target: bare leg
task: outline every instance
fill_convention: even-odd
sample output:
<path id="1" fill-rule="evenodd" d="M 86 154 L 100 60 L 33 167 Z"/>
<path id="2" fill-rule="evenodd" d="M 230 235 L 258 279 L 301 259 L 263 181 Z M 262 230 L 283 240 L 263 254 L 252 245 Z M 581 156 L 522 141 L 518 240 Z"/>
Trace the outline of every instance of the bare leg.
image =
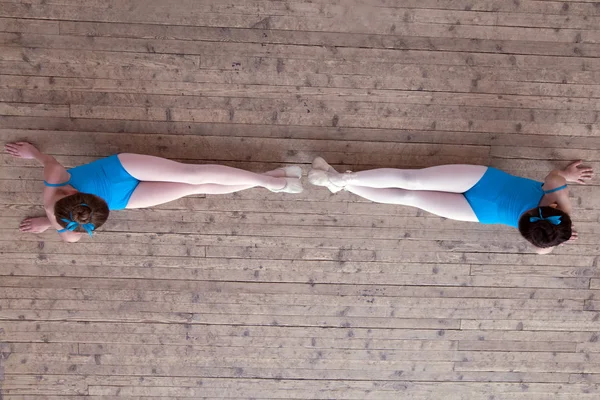
<path id="1" fill-rule="evenodd" d="M 273 191 L 280 191 L 290 184 L 290 180 L 294 180 L 293 184 L 299 182 L 297 178 L 288 178 L 266 175 L 221 165 L 202 165 L 181 163 L 158 157 L 129 153 L 125 153 L 118 156 L 123 166 L 127 172 L 140 181 L 152 181 L 185 183 L 194 185 L 205 184 L 232 185 L 242 185 L 252 187 L 263 187 Z"/>
<path id="2" fill-rule="evenodd" d="M 26 219 L 22 221 L 19 228 L 21 232 L 36 233 L 40 233 L 44 232 L 51 227 L 51 221 L 46 217 L 31 217 Z"/>
<path id="3" fill-rule="evenodd" d="M 144 208 L 155 206 L 179 199 L 186 196 L 198 194 L 226 194 L 248 189 L 254 187 L 253 185 L 228 185 L 206 184 L 195 185 L 183 183 L 171 182 L 141 182 L 137 187 L 130 198 L 126 207 L 127 209 Z"/>
<path id="4" fill-rule="evenodd" d="M 317 158 L 313 163 L 313 169 L 309 175 L 309 180 L 315 184 L 329 187 L 333 192 L 349 185 L 376 188 L 400 188 L 410 190 L 417 190 L 438 191 L 454 193 L 464 193 L 474 186 L 481 178 L 487 170 L 486 166 L 457 164 L 438 166 L 420 169 L 399 169 L 385 168 L 356 172 L 338 173 L 321 158 Z"/>
<path id="5" fill-rule="evenodd" d="M 350 185 L 347 185 L 346 190 L 367 199 L 378 203 L 395 204 L 410 206 L 415 207 L 442 217 L 463 221 L 478 222 L 478 219 L 463 194 L 435 191 L 416 191 L 394 188 L 373 188 Z"/>
<path id="6" fill-rule="evenodd" d="M 401 188 L 411 190 L 418 190 L 439 191 L 455 193 L 464 193 L 473 187 L 481 178 L 487 170 L 486 166 L 473 165 L 455 164 L 453 165 L 445 165 L 419 169 L 397 169 L 387 168 L 340 174 L 339 181 L 356 186 L 360 186 L 376 188 Z"/>

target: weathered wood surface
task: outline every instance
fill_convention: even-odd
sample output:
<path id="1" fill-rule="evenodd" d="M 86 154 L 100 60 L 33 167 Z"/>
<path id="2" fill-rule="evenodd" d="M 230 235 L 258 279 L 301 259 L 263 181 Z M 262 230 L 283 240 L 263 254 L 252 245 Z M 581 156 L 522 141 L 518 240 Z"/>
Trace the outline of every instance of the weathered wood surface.
<path id="1" fill-rule="evenodd" d="M 600 199 L 597 183 L 571 188 L 580 240 L 545 256 L 531 255 L 515 230 L 443 220 L 406 207 L 375 205 L 345 193 L 333 195 L 314 186 L 295 196 L 253 190 L 232 195 L 191 197 L 153 209 L 116 212 L 94 239 L 65 245 L 54 234 L 28 235 L 16 231 L 21 218 L 40 214 L 41 171 L 35 165 L 0 155 L 0 362 L 1 396 L 6 400 L 205 399 L 596 399 L 600 397 Z M 490 165 L 538 180 L 551 169 L 581 158 L 600 170 L 600 6 L 590 1 L 407 0 L 218 1 L 17 0 L 0 2 L 0 136 L 3 142 L 28 139 L 69 167 L 117 152 L 141 152 L 189 162 L 216 162 L 258 171 L 289 163 L 308 165 L 319 154 L 344 170 L 383 167 L 409 168 L 463 162 Z"/>

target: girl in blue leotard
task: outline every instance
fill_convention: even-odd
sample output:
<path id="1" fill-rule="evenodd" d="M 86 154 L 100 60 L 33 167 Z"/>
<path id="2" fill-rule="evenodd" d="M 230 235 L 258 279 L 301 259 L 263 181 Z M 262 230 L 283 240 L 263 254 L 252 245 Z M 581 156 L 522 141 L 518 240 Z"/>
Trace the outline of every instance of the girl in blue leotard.
<path id="1" fill-rule="evenodd" d="M 220 194 L 231 193 L 255 187 L 262 187 L 274 192 L 297 193 L 302 191 L 300 180 L 302 172 L 300 166 L 288 166 L 261 174 L 220 165 L 200 165 L 179 163 L 168 159 L 145 155 L 126 153 L 115 155 L 67 170 L 53 157 L 42 153 L 27 141 L 6 144 L 6 151 L 14 157 L 38 160 L 44 167 L 44 190 L 43 197 L 46 217 L 28 218 L 21 223 L 20 229 L 25 232 L 40 233 L 51 227 L 56 229 L 64 241 L 77 242 L 86 233 L 90 235 L 106 221 L 110 211 L 114 210 L 151 207 L 194 194 Z"/>
<path id="2" fill-rule="evenodd" d="M 480 222 L 486 224 L 503 224 L 518 228 L 523 236 L 534 245 L 539 254 L 549 253 L 555 245 L 577 237 L 570 219 L 571 208 L 566 182 L 584 183 L 592 177 L 593 172 L 591 168 L 580 166 L 581 162 L 572 163 L 565 169 L 550 172 L 543 183 L 509 174 L 491 167 L 472 165 L 448 165 L 412 170 L 384 168 L 357 172 L 339 173 L 320 157 L 314 160 L 308 179 L 315 185 L 327 187 L 331 192 L 346 190 L 374 202 L 413 206 L 446 218 L 464 221 Z"/>

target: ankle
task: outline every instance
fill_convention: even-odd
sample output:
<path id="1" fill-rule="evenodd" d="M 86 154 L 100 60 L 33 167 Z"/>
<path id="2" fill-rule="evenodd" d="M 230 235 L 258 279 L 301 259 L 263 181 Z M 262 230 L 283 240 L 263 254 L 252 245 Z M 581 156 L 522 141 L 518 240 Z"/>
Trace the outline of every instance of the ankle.
<path id="1" fill-rule="evenodd" d="M 355 178 L 353 173 L 348 171 L 348 172 L 343 173 L 333 172 L 335 173 L 330 172 L 329 175 L 331 183 L 335 185 L 340 187 L 344 187 L 348 185 L 351 185 Z"/>
<path id="2" fill-rule="evenodd" d="M 283 177 L 273 177 L 275 178 L 272 184 L 267 187 L 267 189 L 273 190 L 277 191 L 282 190 L 287 186 L 287 180 Z"/>

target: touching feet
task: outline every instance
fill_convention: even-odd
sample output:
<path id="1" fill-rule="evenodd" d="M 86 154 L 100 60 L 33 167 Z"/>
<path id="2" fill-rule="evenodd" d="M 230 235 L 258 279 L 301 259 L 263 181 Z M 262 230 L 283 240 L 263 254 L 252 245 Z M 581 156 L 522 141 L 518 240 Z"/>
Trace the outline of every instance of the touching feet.
<path id="1" fill-rule="evenodd" d="M 277 193 L 300 193 L 304 190 L 300 179 L 302 175 L 302 171 L 301 167 L 296 165 L 292 165 L 275 169 L 276 170 L 269 171 L 263 174 L 269 176 L 283 178 L 285 179 L 285 185 L 280 189 L 267 188 L 271 191 Z"/>
<path id="2" fill-rule="evenodd" d="M 318 186 L 322 186 L 328 188 L 332 193 L 336 193 L 344 189 L 344 187 L 349 183 L 345 182 L 345 175 L 339 173 L 332 167 L 321 157 L 318 157 L 313 160 L 312 167 L 308 174 L 308 179 L 311 184 Z"/>
<path id="3" fill-rule="evenodd" d="M 271 171 L 265 172 L 264 175 L 275 177 L 288 177 L 301 179 L 302 175 L 302 168 L 296 164 L 291 166 L 287 166 L 278 168 Z"/>

